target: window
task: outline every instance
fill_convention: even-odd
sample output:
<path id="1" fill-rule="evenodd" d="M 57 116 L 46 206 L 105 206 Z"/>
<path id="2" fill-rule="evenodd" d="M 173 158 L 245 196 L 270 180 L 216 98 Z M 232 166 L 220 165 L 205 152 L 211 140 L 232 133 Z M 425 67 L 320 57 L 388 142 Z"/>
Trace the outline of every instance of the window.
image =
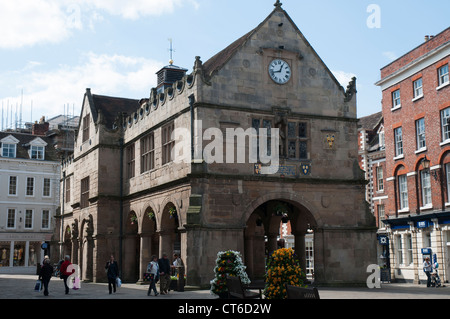
<path id="1" fill-rule="evenodd" d="M 83 128 L 82 142 L 88 141 L 90 133 L 89 131 L 90 119 L 90 114 L 87 114 L 83 119 Z"/>
<path id="2" fill-rule="evenodd" d="M 396 157 L 403 155 L 403 144 L 402 131 L 402 127 L 400 127 L 394 130 L 395 145 L 395 149 L 396 153 L 395 152 Z"/>
<path id="3" fill-rule="evenodd" d="M 32 144 L 30 152 L 30 157 L 31 159 L 44 160 L 45 148 L 46 147 L 40 146 L 33 146 Z"/>
<path id="4" fill-rule="evenodd" d="M 151 170 L 155 168 L 155 161 L 154 157 L 155 155 L 155 151 L 154 134 L 152 133 L 141 139 L 141 173 L 143 173 Z"/>
<path id="5" fill-rule="evenodd" d="M 416 136 L 417 146 L 417 150 L 420 150 L 426 148 L 425 128 L 425 123 L 424 118 L 423 118 L 416 121 Z"/>
<path id="6" fill-rule="evenodd" d="M 393 92 L 392 93 L 392 108 L 397 108 L 401 106 L 400 91 L 401 90 L 397 90 Z"/>
<path id="7" fill-rule="evenodd" d="M 427 206 L 432 204 L 431 193 L 430 173 L 429 169 L 425 169 L 427 170 L 423 170 L 420 172 L 421 178 L 422 198 L 422 203 L 423 207 Z"/>
<path id="8" fill-rule="evenodd" d="M 50 229 L 50 211 L 48 210 L 43 210 L 42 212 L 41 229 Z"/>
<path id="9" fill-rule="evenodd" d="M 163 165 L 173 161 L 173 155 L 172 153 L 175 142 L 172 135 L 173 135 L 174 127 L 174 123 L 172 123 L 162 128 L 162 163 Z"/>
<path id="10" fill-rule="evenodd" d="M 28 177 L 27 179 L 26 192 L 26 196 L 34 196 L 34 178 L 32 177 Z"/>
<path id="11" fill-rule="evenodd" d="M 287 134 L 288 138 L 288 153 L 287 151 L 288 158 L 295 159 L 308 159 L 308 128 L 307 123 L 303 122 L 288 122 L 288 130 Z"/>
<path id="12" fill-rule="evenodd" d="M 398 262 L 397 264 L 399 265 L 403 265 L 404 264 L 403 255 L 403 245 L 402 238 L 401 236 L 397 236 L 396 238 L 397 243 L 396 244 L 397 248 Z"/>
<path id="13" fill-rule="evenodd" d="M 25 229 L 32 229 L 33 227 L 33 210 L 26 210 L 25 213 Z"/>
<path id="14" fill-rule="evenodd" d="M 89 177 L 87 177 L 81 180 L 81 194 L 80 207 L 81 209 L 89 207 L 89 187 L 90 189 L 89 181 Z"/>
<path id="15" fill-rule="evenodd" d="M 378 216 L 379 224 L 379 228 L 384 228 L 384 223 L 381 221 L 385 220 L 385 205 L 381 204 L 382 205 L 377 205 Z"/>
<path id="16" fill-rule="evenodd" d="M 43 197 L 50 197 L 51 195 L 51 179 L 47 178 L 44 178 L 43 183 Z"/>
<path id="17" fill-rule="evenodd" d="M 256 158 L 259 163 L 260 160 L 260 155 L 263 155 L 270 156 L 272 150 L 271 145 L 272 121 L 267 119 L 253 119 L 252 122 L 252 128 L 256 129 L 257 137 L 256 153 Z M 267 140 L 266 144 L 267 150 L 267 154 L 260 154 L 260 129 L 266 129 L 266 136 Z"/>
<path id="18" fill-rule="evenodd" d="M 447 203 L 449 203 L 450 201 L 450 163 L 446 164 L 445 165 L 446 178 L 447 188 Z"/>
<path id="19" fill-rule="evenodd" d="M 17 195 L 17 176 L 10 176 L 9 179 L 9 195 Z"/>
<path id="20" fill-rule="evenodd" d="M 127 175 L 129 179 L 135 177 L 135 145 L 133 144 L 126 148 L 127 168 Z"/>
<path id="21" fill-rule="evenodd" d="M 441 111 L 441 121 L 442 139 L 444 141 L 446 141 L 450 139 L 450 108 L 447 108 Z"/>
<path id="22" fill-rule="evenodd" d="M 406 263 L 407 265 L 411 265 L 413 262 L 413 256 L 412 241 L 412 237 L 410 234 L 406 234 L 408 235 L 405 235 L 406 250 Z"/>
<path id="23" fill-rule="evenodd" d="M 378 167 L 376 168 L 377 180 L 377 191 L 379 192 L 383 192 L 384 190 L 384 184 L 383 167 Z"/>
<path id="24" fill-rule="evenodd" d="M 379 137 L 379 143 L 380 149 L 385 149 L 385 134 L 384 130 L 383 130 L 378 133 Z"/>
<path id="25" fill-rule="evenodd" d="M 443 66 L 438 69 L 438 85 L 441 86 L 449 82 L 449 69 L 448 64 Z"/>
<path id="26" fill-rule="evenodd" d="M 65 202 L 68 203 L 70 202 L 71 198 L 71 188 L 70 177 L 67 177 L 65 180 Z"/>
<path id="27" fill-rule="evenodd" d="M 16 156 L 16 144 L 10 144 L 2 143 L 2 157 L 13 158 L 17 157 Z"/>
<path id="28" fill-rule="evenodd" d="M 7 222 L 7 228 L 11 229 L 15 228 L 16 214 L 16 213 L 15 209 L 8 209 Z"/>
<path id="29" fill-rule="evenodd" d="M 407 181 L 407 177 L 406 175 L 402 175 L 398 177 L 399 187 L 399 198 L 400 210 L 406 210 L 409 208 L 408 195 Z"/>
<path id="30" fill-rule="evenodd" d="M 422 96 L 423 96 L 423 82 L 422 78 L 419 79 L 413 82 L 414 96 L 414 98 L 418 98 Z"/>

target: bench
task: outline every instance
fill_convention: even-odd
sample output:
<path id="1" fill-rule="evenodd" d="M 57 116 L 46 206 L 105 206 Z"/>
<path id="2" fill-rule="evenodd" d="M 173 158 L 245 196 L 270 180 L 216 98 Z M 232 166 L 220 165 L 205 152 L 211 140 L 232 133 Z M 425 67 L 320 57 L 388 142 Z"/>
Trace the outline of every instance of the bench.
<path id="1" fill-rule="evenodd" d="M 262 299 L 262 297 L 261 293 L 258 293 L 250 291 L 244 287 L 241 281 L 240 277 L 227 276 L 227 285 L 229 298 L 246 299 Z"/>
<path id="2" fill-rule="evenodd" d="M 287 295 L 287 299 L 320 299 L 319 293 L 317 289 L 318 288 L 305 288 L 293 286 L 286 284 L 285 284 Z"/>

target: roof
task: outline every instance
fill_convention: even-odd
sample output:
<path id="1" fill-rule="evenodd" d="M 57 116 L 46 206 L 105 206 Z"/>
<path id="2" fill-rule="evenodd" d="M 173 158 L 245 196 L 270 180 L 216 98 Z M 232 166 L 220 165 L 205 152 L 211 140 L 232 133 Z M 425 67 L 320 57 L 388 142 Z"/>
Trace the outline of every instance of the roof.
<path id="1" fill-rule="evenodd" d="M 369 130 L 371 130 L 375 129 L 383 118 L 382 112 L 378 112 L 368 116 L 360 118 L 358 123 L 358 127 Z"/>
<path id="2" fill-rule="evenodd" d="M 29 152 L 30 148 L 30 142 L 38 138 L 43 140 L 47 145 L 45 148 L 45 161 L 59 161 L 60 159 L 57 152 L 53 146 L 53 142 L 50 138 L 43 136 L 38 136 L 30 134 L 10 132 L 0 132 L 0 140 L 1 140 L 9 136 L 12 136 L 18 140 L 16 151 L 16 158 L 21 159 L 26 159 L 30 160 Z"/>
<path id="3" fill-rule="evenodd" d="M 108 127 L 108 128 L 112 128 L 115 121 L 120 113 L 125 113 L 130 114 L 134 112 L 140 107 L 139 100 L 115 97 L 104 96 L 100 95 L 90 95 L 90 90 L 89 92 L 91 104 L 91 107 L 95 108 L 94 118 L 93 119 L 96 123 L 98 119 L 98 114 L 101 113 L 101 117 L 102 123 Z"/>

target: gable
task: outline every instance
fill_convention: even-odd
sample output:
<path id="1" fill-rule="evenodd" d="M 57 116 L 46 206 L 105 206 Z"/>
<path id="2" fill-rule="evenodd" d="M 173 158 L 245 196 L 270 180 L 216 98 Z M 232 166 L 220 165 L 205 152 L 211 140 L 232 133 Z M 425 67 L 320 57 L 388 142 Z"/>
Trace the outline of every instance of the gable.
<path id="1" fill-rule="evenodd" d="M 277 6 L 273 12 L 258 26 L 237 40 L 205 62 L 202 67 L 202 75 L 205 83 L 211 86 L 208 94 L 203 95 L 207 102 L 213 104 L 228 104 L 245 107 L 263 109 L 270 111 L 272 107 L 289 108 L 291 111 L 326 116 L 342 116 L 356 118 L 356 78 L 352 81 L 346 91 L 315 51 L 289 16 L 281 7 Z M 289 81 L 281 84 L 273 82 L 269 75 L 269 66 L 276 59 L 281 59 L 289 65 L 292 71 L 292 76 Z"/>
<path id="2" fill-rule="evenodd" d="M 4 144 L 18 144 L 19 142 L 19 140 L 14 137 L 15 136 L 9 135 L 8 136 L 0 140 L 1 143 Z"/>

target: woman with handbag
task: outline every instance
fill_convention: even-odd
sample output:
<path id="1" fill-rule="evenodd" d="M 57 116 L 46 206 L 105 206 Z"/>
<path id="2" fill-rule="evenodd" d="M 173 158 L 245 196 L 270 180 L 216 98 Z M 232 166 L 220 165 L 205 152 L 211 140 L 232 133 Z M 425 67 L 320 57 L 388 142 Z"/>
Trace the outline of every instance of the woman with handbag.
<path id="1" fill-rule="evenodd" d="M 39 275 L 39 281 L 40 279 L 44 287 L 44 295 L 47 296 L 49 295 L 48 286 L 53 273 L 53 268 L 50 264 L 50 260 L 48 259 L 44 259 L 43 263 L 43 267 L 42 265 Z"/>
<path id="2" fill-rule="evenodd" d="M 106 264 L 105 269 L 107 273 L 109 294 L 112 294 L 112 290 L 115 294 L 116 290 L 116 281 L 119 276 L 119 271 L 117 262 L 114 260 L 114 256 L 112 254 L 110 257 L 110 262 L 109 260 Z"/>
<path id="3" fill-rule="evenodd" d="M 159 275 L 159 267 L 157 257 L 153 254 L 152 259 L 152 260 L 148 265 L 147 269 L 147 273 L 150 273 L 150 284 L 147 295 L 150 296 L 152 290 L 153 290 L 156 297 L 158 294 L 156 287 L 156 283 L 158 279 Z"/>

